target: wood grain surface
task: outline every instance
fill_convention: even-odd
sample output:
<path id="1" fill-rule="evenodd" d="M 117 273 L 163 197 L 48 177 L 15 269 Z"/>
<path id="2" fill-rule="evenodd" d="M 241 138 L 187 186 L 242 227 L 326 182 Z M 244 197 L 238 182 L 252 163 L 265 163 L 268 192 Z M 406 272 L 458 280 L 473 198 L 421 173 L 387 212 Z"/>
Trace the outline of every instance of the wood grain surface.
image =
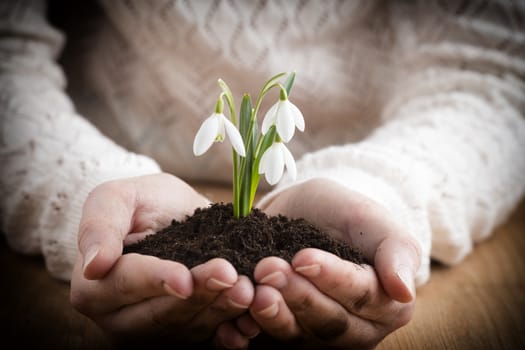
<path id="1" fill-rule="evenodd" d="M 379 349 L 525 349 L 525 202 L 522 202 L 507 223 L 496 230 L 492 237 L 476 246 L 475 251 L 458 266 L 446 267 L 434 263 L 430 281 L 418 290 L 416 309 L 413 319 L 409 324 L 390 335 L 379 345 Z M 1 333 L 4 343 L 14 342 L 17 348 L 36 347 L 54 349 L 108 349 L 109 345 L 100 330 L 89 320 L 74 310 L 69 303 L 69 284 L 52 279 L 47 272 L 42 258 L 22 256 L 12 252 L 2 237 L 0 241 L 0 264 L 2 280 L 0 295 L 2 306 L 0 311 Z M 230 201 L 230 190 L 209 186 L 196 186 L 213 201 Z"/>

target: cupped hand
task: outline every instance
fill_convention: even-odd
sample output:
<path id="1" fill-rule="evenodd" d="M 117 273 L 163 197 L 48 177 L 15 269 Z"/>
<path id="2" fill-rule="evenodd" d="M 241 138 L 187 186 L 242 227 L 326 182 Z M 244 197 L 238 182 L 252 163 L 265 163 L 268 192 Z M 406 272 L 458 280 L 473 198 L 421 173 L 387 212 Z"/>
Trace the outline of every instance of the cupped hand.
<path id="1" fill-rule="evenodd" d="M 269 214 L 281 213 L 291 217 L 302 217 L 324 229 L 333 236 L 346 241 L 361 250 L 371 265 L 357 265 L 327 252 L 311 248 L 300 251 L 290 264 L 276 257 L 264 258 L 255 268 L 255 278 L 258 283 L 250 310 L 252 316 L 266 333 L 277 339 L 299 341 L 302 348 L 324 348 L 328 347 L 343 348 L 373 348 L 388 334 L 407 323 L 411 318 L 415 302 L 414 278 L 420 263 L 420 248 L 418 243 L 404 231 L 393 215 L 377 203 L 332 181 L 324 179 L 314 179 L 288 188 L 266 203 L 262 209 Z"/>
<path id="2" fill-rule="evenodd" d="M 247 277 L 238 275 L 233 266 L 224 259 L 213 259 L 190 270 L 180 263 L 134 253 L 122 255 L 123 245 L 140 239 L 168 225 L 172 219 L 182 219 L 193 212 L 195 208 L 207 206 L 209 202 L 179 178 L 166 174 L 157 174 L 107 182 L 95 188 L 85 202 L 78 235 L 79 252 L 71 280 L 71 302 L 76 309 L 96 322 L 116 344 L 135 344 L 143 339 L 153 339 L 161 343 L 174 341 L 194 343 L 213 339 L 214 345 L 242 348 L 247 346 L 249 337 L 253 336 L 259 329 L 248 320 L 243 322 L 242 314 L 246 312 L 253 299 L 254 287 Z"/>

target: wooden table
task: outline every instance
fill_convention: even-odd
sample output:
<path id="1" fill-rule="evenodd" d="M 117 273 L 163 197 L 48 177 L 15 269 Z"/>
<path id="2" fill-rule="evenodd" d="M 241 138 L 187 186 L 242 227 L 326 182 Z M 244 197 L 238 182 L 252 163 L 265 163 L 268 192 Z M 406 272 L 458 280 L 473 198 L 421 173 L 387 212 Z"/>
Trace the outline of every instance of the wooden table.
<path id="1" fill-rule="evenodd" d="M 449 268 L 433 264 L 431 279 L 427 284 L 419 289 L 415 314 L 410 323 L 387 337 L 380 345 L 378 349 L 525 349 L 525 202 L 522 202 L 507 223 L 498 229 L 490 239 L 478 245 L 474 253 L 458 266 Z M 74 310 L 69 303 L 69 284 L 50 278 L 41 258 L 30 258 L 12 253 L 2 238 L 0 242 L 0 260 L 2 283 L 0 294 L 2 306 L 0 313 L 2 338 L 4 342 L 14 341 L 18 348 L 34 347 L 54 349 L 109 349 L 108 344 L 102 334 L 92 322 Z M 200 190 L 213 201 L 230 201 L 229 190 L 207 186 L 199 186 Z"/>

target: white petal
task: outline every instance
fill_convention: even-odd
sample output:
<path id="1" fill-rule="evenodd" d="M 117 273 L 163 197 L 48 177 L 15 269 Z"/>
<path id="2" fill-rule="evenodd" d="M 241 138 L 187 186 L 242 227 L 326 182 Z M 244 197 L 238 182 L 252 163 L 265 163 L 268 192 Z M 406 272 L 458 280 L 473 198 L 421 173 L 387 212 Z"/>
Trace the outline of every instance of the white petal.
<path id="1" fill-rule="evenodd" d="M 280 101 L 280 107 L 278 110 L 276 124 L 277 131 L 279 135 L 284 142 L 289 142 L 293 136 L 295 131 L 295 125 L 293 113 L 292 109 L 290 107 L 290 103 L 287 99 L 286 101 Z"/>
<path id="2" fill-rule="evenodd" d="M 262 156 L 260 161 L 259 163 L 258 172 L 259 174 L 263 174 L 267 172 L 269 166 L 271 162 L 270 156 L 271 158 L 271 152 L 269 152 L 269 149 L 267 149 Z"/>
<path id="3" fill-rule="evenodd" d="M 193 147 L 193 153 L 197 156 L 199 156 L 206 152 L 211 146 L 215 140 L 219 127 L 219 120 L 216 116 L 216 114 L 213 114 L 205 120 L 202 124 L 197 133 L 194 140 Z"/>
<path id="4" fill-rule="evenodd" d="M 276 143 L 269 147 L 263 155 L 260 162 L 259 167 L 259 172 L 260 174 L 264 173 L 267 182 L 271 185 L 275 185 L 281 178 L 284 171 L 284 161 L 282 152 Z"/>
<path id="5" fill-rule="evenodd" d="M 268 110 L 263 120 L 262 126 L 261 127 L 261 131 L 264 136 L 267 133 L 271 126 L 275 124 L 276 117 L 276 113 L 279 103 L 280 102 L 277 102 Z"/>
<path id="6" fill-rule="evenodd" d="M 297 128 L 302 132 L 304 131 L 305 127 L 305 123 L 304 118 L 302 113 L 297 106 L 290 102 L 290 107 L 294 116 L 294 122 Z"/>
<path id="7" fill-rule="evenodd" d="M 245 157 L 246 153 L 243 141 L 241 136 L 238 130 L 237 129 L 230 120 L 229 120 L 224 116 L 222 116 L 226 132 L 234 149 L 240 156 Z"/>
<path id="8" fill-rule="evenodd" d="M 267 172 L 268 171 L 268 167 L 271 162 L 269 153 L 269 149 L 267 149 L 262 156 L 260 161 L 259 163 L 258 172 L 259 174 L 263 174 Z"/>
<path id="9" fill-rule="evenodd" d="M 288 172 L 292 180 L 296 180 L 297 173 L 295 161 L 292 154 L 291 153 L 285 145 L 281 143 L 281 150 L 284 158 L 284 162 L 286 166 Z"/>
<path id="10" fill-rule="evenodd" d="M 216 117 L 219 123 L 219 126 L 216 134 L 215 141 L 216 142 L 223 142 L 225 138 L 225 128 L 224 124 L 225 116 L 222 114 L 216 114 Z"/>

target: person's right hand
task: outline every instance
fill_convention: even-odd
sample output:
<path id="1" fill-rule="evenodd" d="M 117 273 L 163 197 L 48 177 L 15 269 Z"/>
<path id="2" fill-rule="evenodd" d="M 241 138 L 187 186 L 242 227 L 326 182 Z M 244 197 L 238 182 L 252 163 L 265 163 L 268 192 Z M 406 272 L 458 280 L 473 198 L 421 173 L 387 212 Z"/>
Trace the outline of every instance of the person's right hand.
<path id="1" fill-rule="evenodd" d="M 292 341 L 301 349 L 374 349 L 384 337 L 410 321 L 415 305 L 415 275 L 421 263 L 421 249 L 419 244 L 399 222 L 397 217 L 379 203 L 332 180 L 317 178 L 293 185 L 275 195 L 260 207 L 269 215 L 283 214 L 290 218 L 303 218 L 323 229 L 333 237 L 347 242 L 360 250 L 368 263 L 359 265 L 343 259 L 331 253 L 313 248 L 300 250 L 289 263 L 278 257 L 268 257 L 261 260 L 255 268 L 254 277 L 257 282 L 254 299 L 250 309 L 253 318 L 268 335 L 283 341 Z"/>
<path id="2" fill-rule="evenodd" d="M 172 341 L 193 343 L 211 340 L 217 347 L 241 348 L 246 347 L 250 338 L 258 333 L 258 327 L 250 317 L 243 317 L 254 296 L 254 287 L 246 276 L 238 276 L 233 266 L 224 259 L 213 259 L 190 270 L 180 263 L 134 253 L 122 255 L 123 244 L 138 240 L 168 225 L 172 219 L 181 219 L 193 213 L 195 208 L 207 206 L 209 202 L 179 178 L 166 174 L 158 174 L 107 182 L 95 188 L 85 202 L 78 235 L 79 252 L 71 280 L 71 303 L 78 311 L 95 321 L 115 344 L 135 344 L 144 339 L 154 339 L 163 343 Z"/>

